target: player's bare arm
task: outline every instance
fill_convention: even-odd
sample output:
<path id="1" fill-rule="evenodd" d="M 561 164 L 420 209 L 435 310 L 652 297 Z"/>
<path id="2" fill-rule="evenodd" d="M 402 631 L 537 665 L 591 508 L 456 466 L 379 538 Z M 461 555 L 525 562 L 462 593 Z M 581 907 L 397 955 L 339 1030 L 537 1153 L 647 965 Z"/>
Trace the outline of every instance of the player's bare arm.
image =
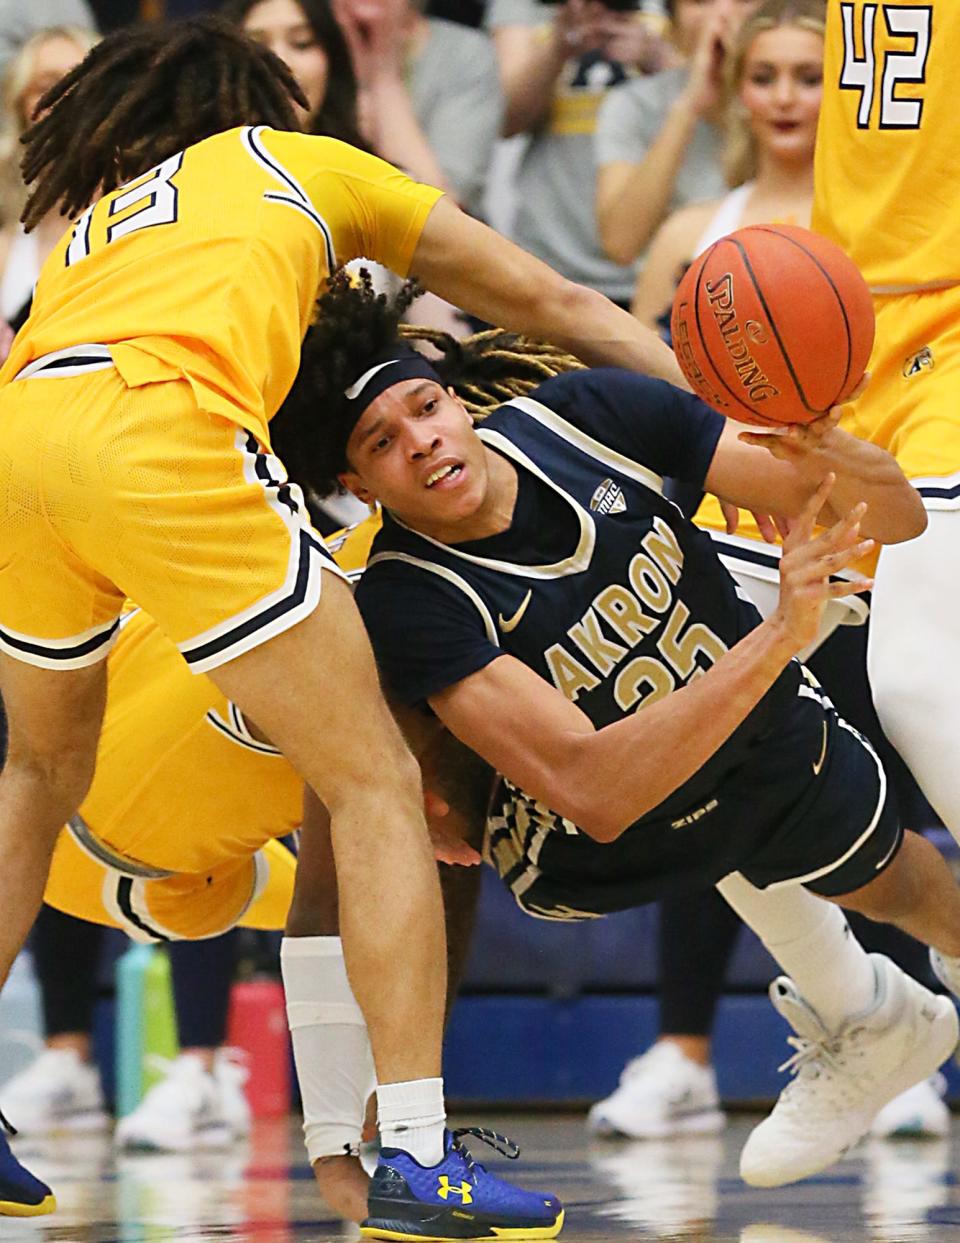
<path id="1" fill-rule="evenodd" d="M 573 822 L 596 841 L 612 841 L 684 783 L 719 749 L 772 685 L 792 657 L 814 639 L 825 602 L 840 595 L 868 589 L 870 582 L 830 584 L 829 577 L 866 553 L 873 544 L 860 538 L 859 524 L 864 512 L 862 504 L 816 538 L 813 526 L 831 488 L 830 475 L 805 503 L 783 548 L 780 605 L 774 614 L 728 651 L 703 676 L 627 718 L 596 731 L 583 711 L 515 658 L 505 655 L 429 699 L 431 706 L 450 730 L 515 784 Z"/>
<path id="2" fill-rule="evenodd" d="M 863 535 L 886 545 L 913 539 L 926 528 L 926 515 L 920 495 L 910 484 L 891 453 L 839 429 L 839 409 L 808 425 L 756 432 L 730 422 L 724 428 L 705 480 L 706 489 L 724 500 L 753 511 L 795 517 L 828 473 L 836 478 L 819 520 L 826 525 L 848 515 L 860 501 L 868 504 L 861 526 Z"/>
<path id="3" fill-rule="evenodd" d="M 448 198 L 441 198 L 431 210 L 416 249 L 410 271 L 428 290 L 484 319 L 535 339 L 549 340 L 591 365 L 617 365 L 664 379 L 688 389 L 672 351 L 652 332 L 600 294 L 568 280 L 476 220 L 463 213 Z"/>

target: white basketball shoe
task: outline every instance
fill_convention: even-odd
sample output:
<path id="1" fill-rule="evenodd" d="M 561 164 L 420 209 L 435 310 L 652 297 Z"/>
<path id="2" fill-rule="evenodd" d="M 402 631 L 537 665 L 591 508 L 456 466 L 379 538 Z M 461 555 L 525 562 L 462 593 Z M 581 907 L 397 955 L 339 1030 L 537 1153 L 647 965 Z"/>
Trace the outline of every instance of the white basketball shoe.
<path id="1" fill-rule="evenodd" d="M 813 1175 L 829 1167 L 869 1130 L 878 1111 L 898 1094 L 930 1075 L 951 1055 L 960 1034 L 956 1011 L 951 999 L 937 996 L 902 972 L 892 961 L 880 955 L 871 955 L 877 982 L 876 1000 L 867 1011 L 849 1018 L 836 1032 L 828 1031 L 788 977 L 779 977 L 770 987 L 771 1001 L 797 1033 L 788 1040 L 797 1052 L 780 1069 L 791 1069 L 794 1079 L 783 1089 L 771 1114 L 752 1131 L 741 1154 L 740 1169 L 743 1180 L 752 1186 L 776 1187 Z"/>
<path id="2" fill-rule="evenodd" d="M 223 1109 L 220 1087 L 214 1075 L 206 1070 L 200 1057 L 190 1054 L 182 1054 L 174 1059 L 150 1059 L 163 1069 L 163 1077 L 151 1087 L 134 1111 L 119 1121 L 115 1133 L 115 1143 L 122 1150 L 177 1153 L 193 1150 L 226 1148 L 231 1142 L 231 1129 Z"/>
<path id="3" fill-rule="evenodd" d="M 686 1057 L 676 1044 L 668 1040 L 660 1040 L 646 1053 L 630 1061 L 621 1074 L 619 1086 L 610 1096 L 594 1104 L 588 1114 L 587 1126 L 592 1133 L 606 1137 L 623 1136 L 635 1139 L 651 1139 L 683 1134 L 712 1134 L 723 1130 L 727 1119 L 720 1109 L 715 1074 L 712 1067 L 703 1067 Z"/>
<path id="4" fill-rule="evenodd" d="M 97 1067 L 84 1061 L 74 1049 L 46 1048 L 30 1064 L 3 1085 L 0 1091 L 4 1110 L 15 1120 L 18 1131 L 25 1136 L 41 1136 L 62 1131 L 81 1132 L 96 1131 L 106 1128 L 110 1121 L 106 1109 Z"/>

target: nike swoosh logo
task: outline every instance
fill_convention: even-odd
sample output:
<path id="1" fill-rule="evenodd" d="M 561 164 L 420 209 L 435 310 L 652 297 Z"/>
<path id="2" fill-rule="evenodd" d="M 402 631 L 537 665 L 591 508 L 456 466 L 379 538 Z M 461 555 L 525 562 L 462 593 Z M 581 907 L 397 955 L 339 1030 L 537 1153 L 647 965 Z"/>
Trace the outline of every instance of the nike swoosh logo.
<path id="1" fill-rule="evenodd" d="M 501 632 L 508 633 L 515 629 L 523 617 L 532 597 L 532 589 L 529 589 L 515 613 L 509 618 L 504 618 L 502 614 L 498 614 L 498 624 Z"/>
<path id="2" fill-rule="evenodd" d="M 825 720 L 822 724 L 823 732 L 823 739 L 821 752 L 818 760 L 812 765 L 813 775 L 818 776 L 824 764 L 827 748 L 827 724 Z"/>

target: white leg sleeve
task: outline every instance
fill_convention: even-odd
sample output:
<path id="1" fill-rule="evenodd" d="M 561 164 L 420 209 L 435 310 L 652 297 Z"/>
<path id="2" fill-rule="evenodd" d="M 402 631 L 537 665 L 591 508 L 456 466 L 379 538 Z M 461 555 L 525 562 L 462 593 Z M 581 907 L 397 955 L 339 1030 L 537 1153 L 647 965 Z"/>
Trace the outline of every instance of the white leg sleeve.
<path id="1" fill-rule="evenodd" d="M 732 873 L 717 885 L 718 891 L 746 924 L 757 934 L 769 952 L 793 981 L 804 998 L 814 1009 L 829 1030 L 836 1030 L 848 1016 L 867 1009 L 875 997 L 875 973 L 869 956 L 854 936 L 840 908 L 798 885 L 779 888 L 774 892 L 757 889 L 738 873 Z"/>
<path id="2" fill-rule="evenodd" d="M 915 540 L 882 548 L 872 600 L 868 668 L 876 708 L 885 733 L 903 758 L 927 798 L 956 839 L 960 841 L 960 601 L 960 510 L 929 511 L 927 531 Z"/>
<path id="3" fill-rule="evenodd" d="M 342 1155 L 359 1147 L 367 1099 L 376 1085 L 373 1058 L 365 1021 L 347 980 L 340 937 L 283 938 L 281 949 L 281 965 L 295 1062 L 302 1098 L 306 1149 L 311 1162 L 323 1156 Z"/>

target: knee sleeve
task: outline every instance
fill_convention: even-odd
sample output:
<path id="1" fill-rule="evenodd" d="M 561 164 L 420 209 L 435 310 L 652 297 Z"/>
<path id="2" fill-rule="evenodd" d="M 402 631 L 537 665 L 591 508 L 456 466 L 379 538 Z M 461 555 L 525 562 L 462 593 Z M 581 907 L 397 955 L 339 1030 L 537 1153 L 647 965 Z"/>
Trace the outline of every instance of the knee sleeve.
<path id="1" fill-rule="evenodd" d="M 303 1105 L 305 1143 L 310 1161 L 355 1150 L 359 1145 L 367 1100 L 376 1085 L 373 1058 L 365 1021 L 348 982 L 340 937 L 285 937 L 281 949 L 281 964 L 294 1056 Z"/>

